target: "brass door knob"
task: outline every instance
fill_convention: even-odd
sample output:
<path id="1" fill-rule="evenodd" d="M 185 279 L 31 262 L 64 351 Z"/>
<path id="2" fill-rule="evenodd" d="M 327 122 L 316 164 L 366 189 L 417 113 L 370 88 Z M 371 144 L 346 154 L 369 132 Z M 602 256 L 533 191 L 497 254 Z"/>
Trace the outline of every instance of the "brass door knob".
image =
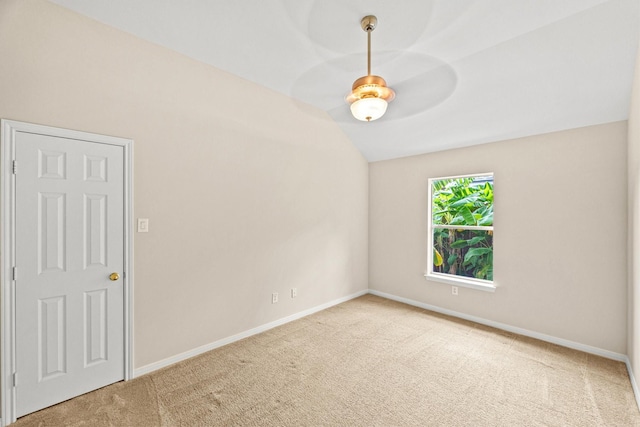
<path id="1" fill-rule="evenodd" d="M 111 281 L 115 281 L 119 280 L 120 277 L 118 273 L 116 272 L 114 272 L 110 274 L 109 278 Z"/>

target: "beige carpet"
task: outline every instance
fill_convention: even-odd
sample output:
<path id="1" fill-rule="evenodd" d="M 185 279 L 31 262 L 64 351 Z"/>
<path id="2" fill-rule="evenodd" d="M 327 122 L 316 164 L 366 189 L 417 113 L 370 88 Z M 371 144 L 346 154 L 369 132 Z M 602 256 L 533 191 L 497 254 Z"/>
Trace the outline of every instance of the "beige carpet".
<path id="1" fill-rule="evenodd" d="M 16 426 L 415 426 L 640 426 L 640 417 L 624 364 L 412 307 L 370 295 L 362 297 L 128 382 L 113 385 L 19 419 Z"/>

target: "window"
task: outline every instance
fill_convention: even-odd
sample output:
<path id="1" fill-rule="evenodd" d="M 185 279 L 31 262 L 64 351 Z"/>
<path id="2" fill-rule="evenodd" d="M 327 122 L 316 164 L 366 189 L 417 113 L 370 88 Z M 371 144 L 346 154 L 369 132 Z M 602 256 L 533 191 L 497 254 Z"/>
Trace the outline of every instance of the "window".
<path id="1" fill-rule="evenodd" d="M 473 288 L 491 291 L 496 290 L 493 281 L 493 212 L 494 192 L 493 173 L 441 178 L 429 179 L 429 233 L 428 252 L 429 268 L 426 275 L 427 279 Z"/>

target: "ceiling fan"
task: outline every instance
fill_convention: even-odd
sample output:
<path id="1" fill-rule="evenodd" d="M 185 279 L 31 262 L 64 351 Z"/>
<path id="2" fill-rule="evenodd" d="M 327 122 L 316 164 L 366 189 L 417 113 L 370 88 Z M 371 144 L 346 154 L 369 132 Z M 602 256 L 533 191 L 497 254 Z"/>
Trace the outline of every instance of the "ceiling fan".
<path id="1" fill-rule="evenodd" d="M 350 127 L 355 126 L 364 131 L 359 121 L 372 122 L 386 122 L 405 119 L 421 113 L 441 103 L 452 95 L 457 84 L 457 75 L 450 65 L 439 59 L 421 52 L 410 45 L 405 45 L 400 49 L 387 50 L 376 53 L 377 62 L 393 80 L 391 89 L 383 77 L 371 74 L 371 33 L 378 25 L 377 16 L 367 15 L 360 19 L 360 26 L 367 34 L 367 75 L 358 78 L 353 82 L 351 91 L 346 97 L 340 94 L 339 86 L 334 86 L 338 82 L 353 77 L 354 70 L 360 68 L 362 54 L 350 53 L 326 60 L 301 75 L 292 85 L 291 97 L 301 100 L 324 110 L 337 122 Z M 392 100 L 394 105 L 387 110 L 387 106 Z M 332 85 L 318 84 L 320 82 L 331 82 Z M 333 49 L 340 48 L 334 44 Z M 311 22 L 319 22 L 316 18 Z"/>
<path id="2" fill-rule="evenodd" d="M 350 104 L 350 108 L 353 115 L 356 119 L 367 122 L 378 119 L 383 116 L 387 109 L 388 103 L 392 101 L 395 97 L 395 93 L 391 88 L 387 87 L 386 82 L 382 77 L 371 74 L 371 33 L 376 28 L 377 22 L 376 16 L 372 15 L 367 15 L 361 19 L 361 27 L 367 34 L 367 75 L 359 78 L 352 84 L 352 92 L 346 97 L 346 101 Z"/>

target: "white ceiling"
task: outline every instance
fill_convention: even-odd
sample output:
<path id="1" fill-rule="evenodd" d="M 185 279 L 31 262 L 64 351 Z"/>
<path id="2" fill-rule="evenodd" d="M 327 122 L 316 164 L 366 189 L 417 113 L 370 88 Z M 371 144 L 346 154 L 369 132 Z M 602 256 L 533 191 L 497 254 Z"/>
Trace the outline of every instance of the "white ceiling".
<path id="1" fill-rule="evenodd" d="M 90 17 L 315 106 L 327 111 L 370 162 L 627 119 L 634 64 L 639 41 L 640 1 L 631 0 L 196 0 L 51 0 Z M 378 16 L 378 26 L 372 34 L 372 73 L 382 76 L 397 94 L 382 119 L 369 123 L 354 120 L 344 99 L 356 78 L 366 74 L 366 34 L 360 27 L 360 19 L 369 13 Z"/>

